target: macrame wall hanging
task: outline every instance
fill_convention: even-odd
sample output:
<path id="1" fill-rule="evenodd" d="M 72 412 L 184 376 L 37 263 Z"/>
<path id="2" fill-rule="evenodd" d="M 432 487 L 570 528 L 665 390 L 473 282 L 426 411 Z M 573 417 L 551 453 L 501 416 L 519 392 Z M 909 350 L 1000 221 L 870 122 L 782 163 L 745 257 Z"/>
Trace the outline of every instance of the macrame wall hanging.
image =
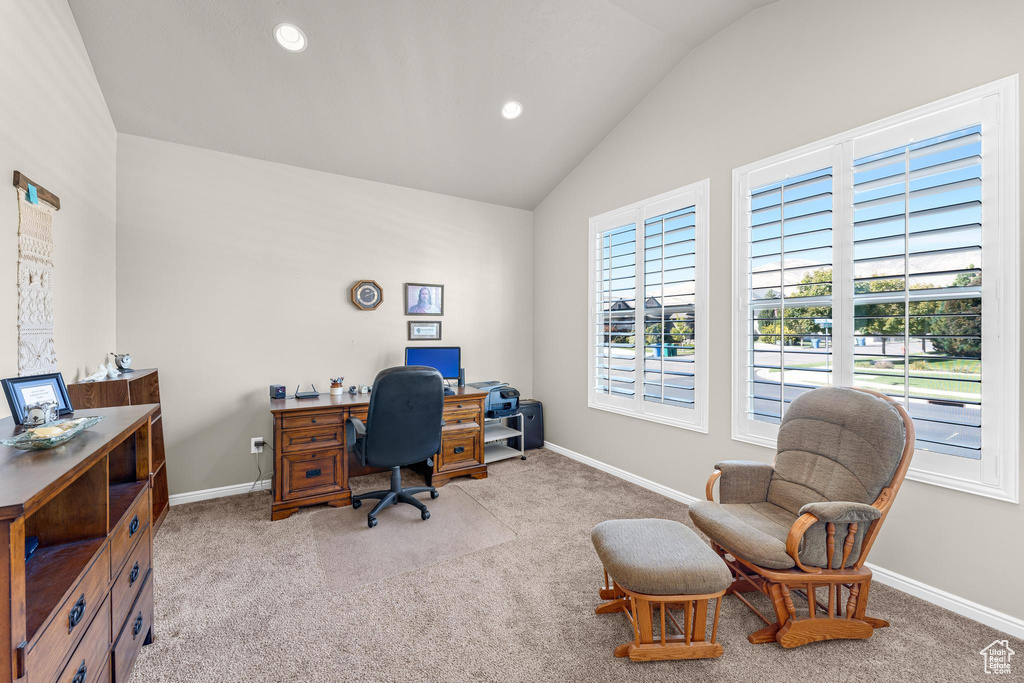
<path id="1" fill-rule="evenodd" d="M 18 265 L 18 360 L 19 376 L 56 372 L 57 361 L 54 343 L 53 270 L 53 215 L 60 205 L 57 197 L 15 171 L 14 182 L 19 196 Z"/>

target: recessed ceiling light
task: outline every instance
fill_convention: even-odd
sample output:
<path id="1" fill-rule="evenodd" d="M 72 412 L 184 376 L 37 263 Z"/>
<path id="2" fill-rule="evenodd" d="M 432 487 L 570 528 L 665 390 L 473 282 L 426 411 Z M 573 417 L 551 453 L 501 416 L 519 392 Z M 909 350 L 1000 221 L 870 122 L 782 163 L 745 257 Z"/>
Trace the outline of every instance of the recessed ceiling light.
<path id="1" fill-rule="evenodd" d="M 523 105 L 516 101 L 509 101 L 502 106 L 501 115 L 506 119 L 512 120 L 517 118 L 523 113 Z"/>
<path id="2" fill-rule="evenodd" d="M 287 23 L 281 23 L 276 26 L 274 30 L 274 37 L 281 47 L 292 52 L 301 52 L 307 47 L 307 38 L 303 31 L 293 24 Z"/>

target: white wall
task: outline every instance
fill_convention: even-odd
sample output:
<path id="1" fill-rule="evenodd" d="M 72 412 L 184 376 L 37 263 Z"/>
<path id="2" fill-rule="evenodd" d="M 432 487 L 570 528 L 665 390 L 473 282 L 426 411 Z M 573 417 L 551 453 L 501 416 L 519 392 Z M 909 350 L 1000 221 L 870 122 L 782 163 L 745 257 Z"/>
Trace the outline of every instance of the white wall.
<path id="1" fill-rule="evenodd" d="M 11 178 L 16 169 L 60 197 L 62 208 L 54 217 L 54 267 L 55 343 L 59 369 L 70 383 L 87 364 L 93 370 L 115 347 L 115 179 L 116 133 L 81 38 L 66 0 L 0 1 L 0 142 L 0 378 L 18 374 L 17 315 L 18 199 Z M 0 418 L 10 414 L 6 401 L 0 400 Z"/>
<path id="2" fill-rule="evenodd" d="M 271 437 L 268 384 L 310 385 L 326 391 L 329 377 L 344 374 L 347 384 L 370 383 L 381 368 L 402 364 L 408 334 L 402 296 L 404 282 L 444 283 L 443 345 L 461 345 L 469 382 L 496 378 L 513 383 L 526 396 L 532 392 L 532 216 L 529 212 L 126 135 L 118 136 L 117 295 L 119 347 L 132 353 L 138 367 L 160 367 L 170 490 L 172 494 L 244 482 L 257 476 L 248 441 L 253 436 Z M 349 302 L 349 287 L 359 279 L 374 279 L 384 287 L 384 304 L 374 312 L 359 311 Z M 264 473 L 270 460 L 269 451 L 263 457 Z"/>
<path id="3" fill-rule="evenodd" d="M 548 440 L 702 499 L 704 484 L 716 461 L 735 458 L 771 460 L 773 452 L 730 439 L 731 172 L 733 168 L 1024 70 L 1024 3 L 1014 0 L 956 1 L 948 0 L 785 0 L 750 14 L 694 51 L 535 209 L 535 329 L 545 332 L 534 340 L 535 392 L 545 405 Z M 702 435 L 587 408 L 587 238 L 589 217 L 704 178 L 711 177 L 710 298 L 710 434 Z M 1023 507 L 907 481 L 869 558 L 873 563 L 1017 617 L 1024 617 L 1024 591 L 1019 589 L 1020 566 L 1024 565 Z"/>

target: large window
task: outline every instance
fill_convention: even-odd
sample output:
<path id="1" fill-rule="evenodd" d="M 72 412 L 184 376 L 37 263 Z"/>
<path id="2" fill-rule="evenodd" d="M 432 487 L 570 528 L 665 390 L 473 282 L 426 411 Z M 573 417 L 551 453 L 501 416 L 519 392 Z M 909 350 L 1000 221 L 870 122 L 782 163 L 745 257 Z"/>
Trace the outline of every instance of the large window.
<path id="1" fill-rule="evenodd" d="M 590 306 L 588 340 L 591 350 L 589 406 L 600 409 L 707 432 L 706 359 L 707 198 L 709 185 L 708 180 L 590 219 Z"/>
<path id="2" fill-rule="evenodd" d="M 1016 502 L 1018 498 L 1019 347 L 1017 79 L 1013 77 L 734 171 L 734 246 L 737 304 L 734 325 L 734 438 L 772 446 L 787 405 L 802 392 L 829 384 L 877 390 L 900 401 L 914 420 L 917 440 L 909 478 Z"/>

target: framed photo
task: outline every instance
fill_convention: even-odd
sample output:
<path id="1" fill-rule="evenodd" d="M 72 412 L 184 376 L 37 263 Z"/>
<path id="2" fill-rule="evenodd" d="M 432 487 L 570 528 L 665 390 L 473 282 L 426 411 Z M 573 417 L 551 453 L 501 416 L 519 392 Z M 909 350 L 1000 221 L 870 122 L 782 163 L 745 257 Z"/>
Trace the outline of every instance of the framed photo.
<path id="1" fill-rule="evenodd" d="M 421 340 L 441 340 L 441 321 L 408 321 L 408 341 Z"/>
<path id="2" fill-rule="evenodd" d="M 51 401 L 57 403 L 58 415 L 66 415 L 72 413 L 73 409 L 61 372 L 31 376 L 9 378 L 0 380 L 12 414 L 17 424 L 23 424 L 26 414 L 26 406 L 37 403 Z"/>
<path id="3" fill-rule="evenodd" d="M 436 284 L 406 283 L 406 315 L 432 315 L 439 316 L 443 315 L 443 302 L 444 286 Z"/>

